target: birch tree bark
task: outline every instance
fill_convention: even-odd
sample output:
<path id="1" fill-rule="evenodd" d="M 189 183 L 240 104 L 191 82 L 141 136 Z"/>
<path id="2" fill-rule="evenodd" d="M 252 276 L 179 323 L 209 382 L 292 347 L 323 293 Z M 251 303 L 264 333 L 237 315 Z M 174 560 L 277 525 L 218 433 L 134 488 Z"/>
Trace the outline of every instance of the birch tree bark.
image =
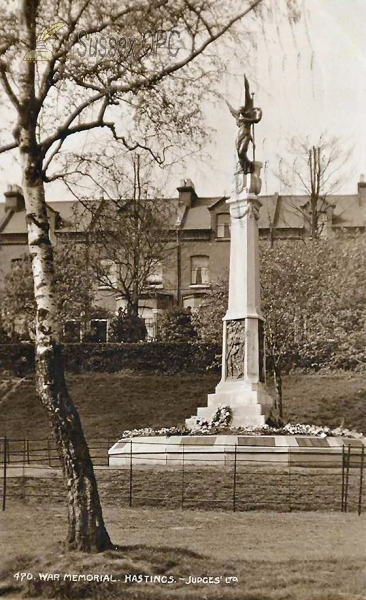
<path id="1" fill-rule="evenodd" d="M 36 138 L 36 129 L 39 107 L 35 94 L 35 63 L 30 61 L 22 61 L 20 65 L 19 80 L 19 112 L 18 139 L 22 173 L 22 187 L 25 201 L 29 251 L 31 256 L 36 306 L 36 384 L 38 394 L 48 413 L 52 430 L 54 434 L 67 488 L 68 522 L 68 532 L 67 543 L 70 549 L 85 551 L 102 551 L 112 546 L 103 518 L 92 462 L 79 417 L 66 386 L 59 339 L 59 325 L 57 315 L 53 254 L 49 233 L 49 227 L 42 176 L 42 153 Z M 22 0 L 20 14 L 20 37 L 28 48 L 35 47 L 36 37 L 35 29 L 37 4 L 34 0 Z"/>

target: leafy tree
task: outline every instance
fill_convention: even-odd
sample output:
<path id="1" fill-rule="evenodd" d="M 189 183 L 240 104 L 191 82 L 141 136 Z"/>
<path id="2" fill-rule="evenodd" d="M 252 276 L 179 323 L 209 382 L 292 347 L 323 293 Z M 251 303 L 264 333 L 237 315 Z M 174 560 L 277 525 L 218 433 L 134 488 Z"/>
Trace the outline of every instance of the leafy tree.
<path id="1" fill-rule="evenodd" d="M 180 342 L 193 341 L 197 336 L 197 332 L 192 320 L 192 312 L 190 308 L 182 309 L 184 308 L 175 307 L 166 311 L 165 311 L 159 323 L 159 338 L 161 341 L 174 342 Z"/>
<path id="2" fill-rule="evenodd" d="M 57 293 L 57 309 L 61 323 L 71 319 L 79 319 L 84 315 L 94 316 L 98 309 L 94 307 L 93 272 L 86 266 L 85 255 L 85 249 L 82 245 L 73 243 L 69 241 L 58 241 L 54 251 L 55 269 L 55 285 Z M 4 326 L 10 334 L 16 331 L 21 332 L 28 339 L 34 339 L 35 331 L 35 301 L 31 262 L 29 254 L 25 254 L 14 263 L 11 270 L 5 278 L 5 286 L 1 294 L 2 300 L 2 308 L 4 319 Z"/>
<path id="3" fill-rule="evenodd" d="M 147 332 L 144 320 L 134 313 L 126 312 L 120 309 L 118 313 L 112 321 L 111 321 L 109 329 L 109 340 L 113 342 L 118 342 L 135 343 L 143 340 L 146 338 Z"/>
<path id="4" fill-rule="evenodd" d="M 278 412 L 279 416 L 283 419 L 282 390 L 282 374 L 291 368 L 295 356 L 301 354 L 304 361 L 304 342 L 305 330 L 309 335 L 313 332 L 307 327 L 309 315 L 321 313 L 322 274 L 317 267 L 320 256 L 319 248 L 314 246 L 310 248 L 302 242 L 288 243 L 277 242 L 274 248 L 263 244 L 261 251 L 261 282 L 262 310 L 266 320 L 265 326 L 266 336 L 266 352 L 273 376 L 276 394 L 274 407 Z M 308 349 L 311 352 L 310 345 Z"/>
<path id="5" fill-rule="evenodd" d="M 228 286 L 229 272 L 225 271 L 210 291 L 204 298 L 201 307 L 192 314 L 192 321 L 200 339 L 205 342 L 221 343 L 222 339 L 223 325 L 222 320 L 227 310 L 228 304 Z"/>
<path id="6" fill-rule="evenodd" d="M 36 306 L 36 382 L 38 394 L 49 414 L 63 468 L 67 489 L 69 522 L 68 548 L 98 552 L 112 546 L 105 527 L 91 459 L 78 414 L 67 389 L 62 365 L 59 338 L 60 329 L 53 252 L 50 241 L 45 196 L 45 182 L 66 176 L 62 167 L 58 172 L 55 158 L 70 137 L 101 128 L 128 148 L 147 147 L 156 157 L 161 139 L 182 148 L 184 137 L 199 140 L 202 133 L 200 103 L 218 72 L 218 57 L 207 51 L 202 62 L 196 59 L 247 15 L 258 15 L 259 0 L 247 3 L 237 12 L 237 2 L 196 0 L 173 2 L 158 0 L 148 3 L 138 0 L 126 4 L 111 0 L 101 5 L 95 0 L 67 0 L 62 3 L 45 0 L 19 0 L 17 7 L 12 3 L 1 7 L 0 81 L 8 102 L 6 109 L 12 110 L 12 133 L 2 145 L 0 152 L 17 149 L 19 153 L 26 210 L 29 248 L 32 264 Z M 162 31 L 185 31 L 183 52 L 174 60 L 165 60 L 157 50 L 156 34 Z M 52 36 L 56 38 L 52 52 L 36 47 L 36 42 Z M 94 35 L 100 38 L 99 52 L 87 52 Z M 144 33 L 148 30 L 154 33 L 154 46 L 147 49 Z M 124 40 L 123 55 L 117 56 L 117 39 Z M 241 44 L 251 43 L 249 37 L 241 36 Z M 135 48 L 134 40 L 138 37 L 140 41 Z"/>
<path id="7" fill-rule="evenodd" d="M 141 154 L 134 154 L 128 165 L 122 163 L 106 164 L 99 162 L 99 170 L 108 181 L 103 185 L 103 189 L 108 191 L 108 198 L 101 200 L 96 206 L 94 202 L 83 202 L 87 210 L 92 212 L 93 217 L 89 249 L 89 261 L 100 284 L 106 289 L 125 299 L 127 312 L 138 318 L 139 301 L 144 293 L 155 290 L 154 282 L 159 283 L 163 266 L 169 259 L 174 246 L 168 231 L 169 224 L 175 218 L 174 207 L 166 200 L 161 198 L 160 192 L 151 185 L 151 169 L 141 165 Z M 128 166 L 130 165 L 133 177 L 129 177 Z"/>
<path id="8" fill-rule="evenodd" d="M 0 344 L 6 344 L 12 342 L 10 341 L 14 341 L 14 337 L 13 335 L 9 335 L 8 331 L 4 328 L 2 319 L 0 317 Z"/>
<path id="9" fill-rule="evenodd" d="M 282 396 L 282 375 L 297 364 L 315 367 L 347 368 L 362 367 L 366 366 L 366 295 L 364 285 L 364 274 L 366 267 L 366 240 L 362 235 L 353 239 L 320 240 L 314 243 L 278 241 L 273 247 L 267 244 L 261 245 L 261 285 L 262 309 L 266 322 L 266 352 L 269 365 L 273 374 L 276 392 L 275 407 L 281 418 L 283 417 Z M 222 318 L 226 312 L 228 284 L 227 279 L 222 279 L 207 297 L 195 320 L 201 338 L 208 341 L 220 341 L 222 333 Z"/>
<path id="10" fill-rule="evenodd" d="M 336 137 L 322 134 L 316 145 L 309 144 L 308 139 L 293 138 L 290 145 L 290 152 L 294 159 L 292 165 L 287 164 L 281 160 L 281 168 L 278 176 L 286 191 L 293 196 L 292 208 L 303 216 L 307 225 L 310 237 L 314 240 L 319 239 L 330 217 L 329 211 L 330 207 L 327 201 L 327 197 L 336 191 L 345 177 L 345 168 L 352 152 L 344 147 L 344 142 Z M 308 196 L 308 202 L 300 206 L 295 198 L 298 193 Z"/>

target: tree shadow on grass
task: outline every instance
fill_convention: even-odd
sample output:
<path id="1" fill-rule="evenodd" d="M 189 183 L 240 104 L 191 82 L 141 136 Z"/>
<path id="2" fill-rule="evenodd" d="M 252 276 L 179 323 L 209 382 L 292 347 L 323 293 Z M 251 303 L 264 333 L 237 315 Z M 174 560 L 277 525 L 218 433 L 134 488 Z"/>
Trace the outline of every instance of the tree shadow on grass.
<path id="1" fill-rule="evenodd" d="M 204 556 L 186 548 L 165 546 L 154 547 L 142 544 L 125 546 L 116 544 L 113 549 L 97 554 L 92 554 L 77 552 L 67 552 L 57 544 L 47 551 L 36 555 L 21 555 L 3 564 L 0 570 L 0 596 L 11 599 L 20 597 L 59 598 L 63 600 L 71 600 L 93 598 L 100 600 L 116 598 L 136 598 L 149 598 L 159 600 L 166 597 L 165 590 L 168 580 L 178 581 L 180 576 L 186 577 L 193 571 L 203 572 L 210 562 L 215 563 Z M 155 577 L 154 581 L 144 581 L 143 576 Z M 73 574 L 83 576 L 80 580 L 71 578 Z M 49 575 L 49 577 L 40 577 L 40 573 Z M 149 582 L 154 584 L 147 589 Z"/>
<path id="2" fill-rule="evenodd" d="M 76 552 L 65 552 L 60 544 L 55 544 L 48 550 L 43 550 L 37 555 L 21 555 L 5 564 L 0 571 L 0 597 L 6 600 L 16 600 L 25 597 L 64 600 L 195 600 L 199 598 L 207 600 L 308 600 L 315 597 L 319 600 L 342 600 L 363 597 L 358 595 L 363 583 L 355 581 L 363 568 L 363 560 L 343 560 L 341 565 L 339 559 L 317 560 L 241 560 L 231 561 L 214 559 L 184 547 L 137 545 L 119 545 L 103 553 L 91 554 Z M 222 575 L 220 584 L 209 583 L 207 579 L 201 583 L 188 580 L 199 576 L 215 578 Z M 17 573 L 31 573 L 32 579 L 15 580 L 13 575 Z M 237 577 L 235 585 L 227 582 L 225 575 Z M 51 578 L 40 577 L 38 573 L 50 573 Z M 351 587 L 354 594 L 346 594 Z M 347 581 L 354 582 L 349 588 Z"/>

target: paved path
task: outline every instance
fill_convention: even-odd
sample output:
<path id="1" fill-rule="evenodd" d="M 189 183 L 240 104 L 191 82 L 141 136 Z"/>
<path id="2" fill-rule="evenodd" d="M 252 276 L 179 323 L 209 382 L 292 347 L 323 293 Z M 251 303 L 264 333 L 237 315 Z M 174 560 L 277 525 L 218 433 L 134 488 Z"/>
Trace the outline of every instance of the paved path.
<path id="1" fill-rule="evenodd" d="M 4 394 L 0 400 L 0 406 L 5 402 L 12 393 L 16 391 L 16 390 L 26 378 L 25 376 L 24 378 L 18 379 L 11 379 L 10 381 L 14 382 L 13 383 L 13 384 L 8 391 Z"/>
<path id="2" fill-rule="evenodd" d="M 29 466 L 29 465 L 24 466 L 20 464 L 16 466 L 11 464 L 7 466 L 6 472 L 8 478 L 24 477 L 23 476 L 35 478 L 35 477 L 48 478 L 62 478 L 62 472 L 61 468 L 56 468 L 48 467 L 42 464 Z M 0 466 L 0 473 L 3 473 L 3 463 Z"/>

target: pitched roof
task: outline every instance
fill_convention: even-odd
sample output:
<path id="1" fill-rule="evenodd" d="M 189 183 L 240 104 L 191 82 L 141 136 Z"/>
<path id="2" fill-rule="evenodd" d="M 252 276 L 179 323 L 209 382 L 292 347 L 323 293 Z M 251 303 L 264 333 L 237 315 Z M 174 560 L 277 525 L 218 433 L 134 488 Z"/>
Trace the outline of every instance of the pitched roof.
<path id="1" fill-rule="evenodd" d="M 366 225 L 366 198 L 361 198 L 356 194 L 354 195 L 332 196 L 332 201 L 335 205 L 333 217 L 333 225 L 340 227 L 361 227 Z"/>
<path id="2" fill-rule="evenodd" d="M 295 196 L 275 194 L 271 196 L 260 196 L 259 199 L 262 204 L 259 217 L 259 229 L 269 228 L 272 224 L 276 229 L 304 229 L 303 207 L 309 200 L 308 196 Z M 69 201 L 53 201 L 46 203 L 51 211 L 57 213 L 60 217 L 57 224 L 57 231 L 64 232 L 86 231 L 92 224 L 93 216 L 102 200 L 89 201 L 91 210 L 84 204 L 76 200 Z M 334 207 L 332 223 L 334 227 L 349 227 L 354 228 L 366 226 L 366 198 L 355 195 L 332 195 L 327 198 L 328 203 Z M 200 198 L 196 197 L 191 206 L 186 208 L 182 224 L 182 230 L 211 230 L 211 212 L 225 206 L 226 197 L 210 197 Z M 0 201 L 0 233 L 13 234 L 26 233 L 25 212 L 21 211 L 5 210 L 5 203 Z M 170 198 L 166 200 L 171 209 L 167 213 L 166 222 L 168 229 L 174 229 L 177 225 L 177 219 L 179 202 L 178 198 Z"/>
<path id="3" fill-rule="evenodd" d="M 269 228 L 272 223 L 277 228 L 304 228 L 303 208 L 309 201 L 309 197 L 305 195 L 298 195 L 294 196 L 286 195 L 275 195 L 271 196 L 260 196 L 259 198 L 262 204 L 260 211 L 259 228 Z M 353 195 L 330 195 L 327 199 L 327 203 L 334 208 L 332 222 L 333 226 L 344 227 L 360 227 L 365 225 L 366 217 L 366 198 L 362 198 L 355 194 Z"/>
<path id="4" fill-rule="evenodd" d="M 208 207 L 212 204 L 213 200 L 212 198 L 198 198 L 191 207 L 188 207 L 183 223 L 182 230 L 211 230 L 211 216 Z"/>

